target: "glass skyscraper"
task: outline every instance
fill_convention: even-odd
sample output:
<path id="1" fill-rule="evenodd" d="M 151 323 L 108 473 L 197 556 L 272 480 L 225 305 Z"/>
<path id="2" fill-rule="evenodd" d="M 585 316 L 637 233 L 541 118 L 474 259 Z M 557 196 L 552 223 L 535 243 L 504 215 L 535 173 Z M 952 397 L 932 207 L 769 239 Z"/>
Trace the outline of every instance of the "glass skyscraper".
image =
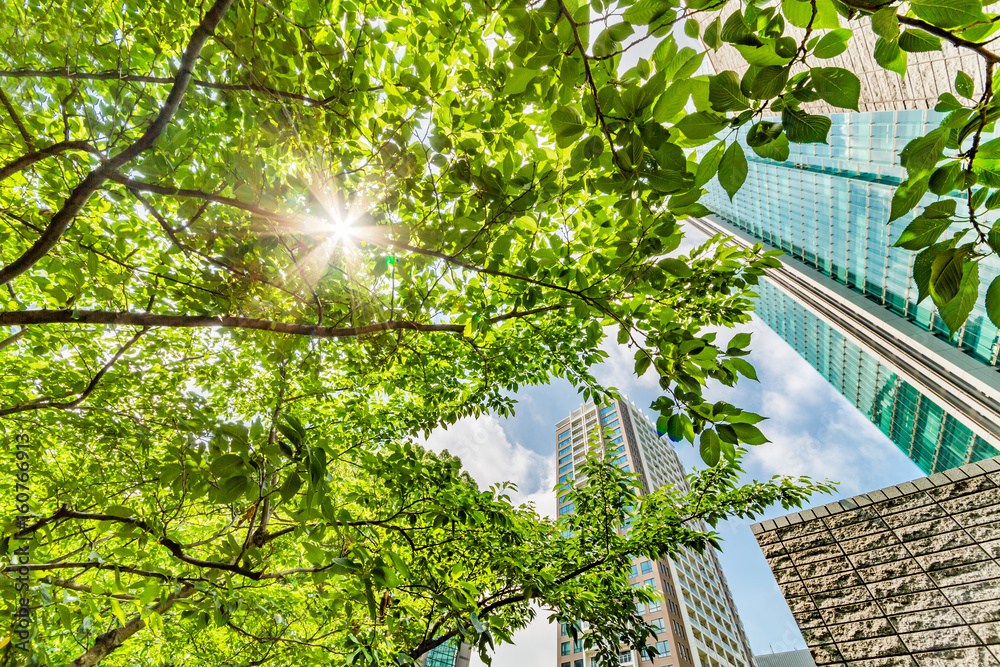
<path id="1" fill-rule="evenodd" d="M 889 364 L 806 308 L 800 303 L 768 281 L 759 286 L 758 316 L 797 351 L 923 470 L 935 472 L 963 465 L 969 459 L 978 460 L 998 455 L 997 450 L 904 378 Z"/>
<path id="2" fill-rule="evenodd" d="M 792 145 L 787 162 L 760 159 L 747 147 L 750 174 L 733 202 L 715 181 L 702 201 L 716 214 L 693 224 L 704 232 L 733 234 L 741 243 L 760 241 L 787 252 L 783 265 L 760 290 L 759 316 L 826 377 L 924 470 L 929 473 L 997 455 L 1000 447 L 1000 376 L 997 372 L 998 330 L 987 317 L 981 300 L 990 281 L 1000 273 L 1000 260 L 993 256 L 980 263 L 981 297 L 964 327 L 951 338 L 929 298 L 917 305 L 917 287 L 911 276 L 914 252 L 890 247 L 914 215 L 887 224 L 893 189 L 906 176 L 896 156 L 911 139 L 929 132 L 944 115 L 927 109 L 833 115 L 829 144 Z M 921 206 L 937 199 L 928 194 Z"/>
<path id="3" fill-rule="evenodd" d="M 437 647 L 428 652 L 424 657 L 422 663 L 424 667 L 468 667 L 470 662 L 471 652 L 470 647 L 466 644 L 457 642 L 452 640 Z"/>

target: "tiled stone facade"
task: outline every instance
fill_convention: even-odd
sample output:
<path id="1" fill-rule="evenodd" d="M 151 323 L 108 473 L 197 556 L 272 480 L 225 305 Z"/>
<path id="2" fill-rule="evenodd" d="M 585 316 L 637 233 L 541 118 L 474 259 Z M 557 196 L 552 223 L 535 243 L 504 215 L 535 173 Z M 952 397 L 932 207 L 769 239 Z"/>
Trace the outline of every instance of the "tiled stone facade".
<path id="1" fill-rule="evenodd" d="M 931 667 L 1000 666 L 1000 456 L 821 507 L 753 525 L 753 531 L 809 647 L 817 665 L 842 665 L 846 667 Z"/>

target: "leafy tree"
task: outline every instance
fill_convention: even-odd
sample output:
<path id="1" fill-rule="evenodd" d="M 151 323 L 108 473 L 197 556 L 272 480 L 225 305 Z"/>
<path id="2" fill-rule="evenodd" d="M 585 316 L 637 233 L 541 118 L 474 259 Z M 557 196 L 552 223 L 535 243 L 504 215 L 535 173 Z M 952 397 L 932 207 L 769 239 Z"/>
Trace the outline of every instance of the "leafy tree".
<path id="1" fill-rule="evenodd" d="M 621 638 L 640 648 L 651 630 L 635 614 L 624 568 L 630 554 L 667 555 L 682 544 L 702 549 L 716 540 L 711 527 L 727 516 L 754 516 L 770 503 L 796 507 L 808 493 L 829 488 L 806 479 L 739 485 L 740 451 L 765 441 L 753 414 L 702 398 L 704 383 L 754 376 L 743 334 L 721 346 L 704 327 L 746 322 L 756 280 L 777 260 L 759 247 L 738 251 L 716 238 L 680 257 L 681 219 L 706 212 L 697 199 L 716 173 L 731 193 L 746 179 L 746 157 L 730 135 L 764 111 L 764 99 L 802 82 L 777 64 L 746 93 L 729 76 L 694 77 L 702 55 L 676 44 L 671 28 L 719 5 L 642 1 L 608 6 L 564 0 L 528 5 L 451 2 L 215 0 L 214 4 L 67 2 L 0 9 L 0 123 L 0 322 L 10 333 L 0 341 L 0 421 L 7 435 L 28 434 L 31 521 L 5 515 L 1 545 L 8 559 L 25 542 L 33 546 L 34 664 L 405 663 L 458 636 L 483 650 L 525 624 L 539 603 L 561 620 L 588 621 L 601 654 L 612 658 Z M 575 494 L 577 514 L 554 522 L 510 503 L 502 488 L 478 490 L 453 458 L 422 452 L 409 437 L 487 411 L 510 415 L 517 388 L 563 376 L 589 400 L 609 394 L 590 374 L 608 330 L 635 350 L 635 373 L 657 372 L 661 431 L 698 443 L 709 469 L 682 488 L 643 495 L 608 461 L 593 460 Z M 820 140 L 821 123 L 783 93 L 783 127 L 761 121 L 750 128 L 759 149 L 779 154 L 783 141 Z M 770 24 L 740 16 L 715 37 L 762 41 L 753 49 L 779 49 Z M 653 53 L 622 72 L 621 57 L 642 45 Z M 837 88 L 843 75 L 827 71 L 809 84 Z M 696 150 L 728 127 L 729 136 L 699 157 Z M 1 487 L 13 499 L 17 477 Z"/>

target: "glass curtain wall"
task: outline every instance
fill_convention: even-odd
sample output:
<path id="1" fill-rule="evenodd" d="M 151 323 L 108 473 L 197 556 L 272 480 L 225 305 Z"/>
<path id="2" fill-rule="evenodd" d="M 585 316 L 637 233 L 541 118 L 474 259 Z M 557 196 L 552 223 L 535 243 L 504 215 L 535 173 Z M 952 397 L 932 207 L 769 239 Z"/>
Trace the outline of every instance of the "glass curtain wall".
<path id="1" fill-rule="evenodd" d="M 917 306 L 917 288 L 911 277 L 912 251 L 889 247 L 913 218 L 913 212 L 888 225 L 890 203 L 895 186 L 906 176 L 896 156 L 910 140 L 929 131 L 939 123 L 944 114 L 928 110 L 907 110 L 833 115 L 829 144 L 791 145 L 789 159 L 782 163 L 759 158 L 746 146 L 750 175 L 732 202 L 715 180 L 702 200 L 716 215 L 755 237 L 785 252 L 955 345 L 987 365 L 997 364 L 998 332 L 986 315 L 982 300 L 990 281 L 1000 273 L 1000 260 L 992 256 L 980 264 L 981 296 L 965 327 L 950 339 L 929 298 Z M 937 199 L 927 195 L 921 207 Z"/>
<path id="2" fill-rule="evenodd" d="M 918 465 L 927 474 L 963 465 L 967 462 L 1000 455 L 998 451 L 899 376 L 896 370 L 846 337 L 782 290 L 765 280 L 760 283 L 757 315 L 792 347 Z"/>

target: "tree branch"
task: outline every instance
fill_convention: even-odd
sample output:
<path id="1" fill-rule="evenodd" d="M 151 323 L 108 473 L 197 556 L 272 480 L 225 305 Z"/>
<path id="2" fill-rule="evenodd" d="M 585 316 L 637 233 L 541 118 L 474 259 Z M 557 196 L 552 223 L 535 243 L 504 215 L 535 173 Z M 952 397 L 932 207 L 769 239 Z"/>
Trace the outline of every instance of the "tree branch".
<path id="1" fill-rule="evenodd" d="M 34 69 L 18 69 L 14 70 L 0 70 L 0 77 L 17 78 L 58 78 L 70 80 L 113 81 L 128 83 L 170 84 L 174 82 L 173 78 L 131 74 L 120 71 L 90 72 L 71 71 L 59 69 L 38 70 Z M 313 106 L 325 106 L 347 93 L 360 92 L 355 90 L 341 91 L 336 95 L 323 99 L 316 99 L 305 95 L 283 91 L 258 84 L 238 84 L 217 82 L 200 79 L 191 79 L 191 86 L 230 92 L 261 92 L 280 98 L 301 101 Z M 365 90 L 370 93 L 381 90 L 383 86 L 372 86 Z"/>
<path id="2" fill-rule="evenodd" d="M 95 324 L 165 328 L 213 328 L 218 327 L 257 330 L 322 338 L 355 337 L 386 331 L 409 330 L 424 332 L 438 332 L 461 333 L 465 327 L 460 324 L 425 324 L 412 321 L 399 321 L 393 320 L 354 327 L 332 327 L 298 324 L 262 319 L 230 316 L 188 315 L 166 315 L 149 313 L 70 310 L 27 310 L 0 312 L 0 326 L 40 324 Z M 518 315 L 503 315 L 504 320 Z"/>
<path id="3" fill-rule="evenodd" d="M 20 157 L 5 165 L 0 167 L 0 181 L 1 181 L 43 159 L 70 150 L 82 150 L 99 156 L 100 152 L 88 142 L 82 141 L 62 141 Z"/>
<path id="4" fill-rule="evenodd" d="M 948 41 L 958 48 L 962 48 L 973 51 L 982 57 L 989 63 L 1000 63 L 1000 56 L 990 51 L 980 44 L 962 38 L 955 35 L 944 29 L 935 26 L 922 20 L 915 18 L 897 14 L 897 18 L 899 23 L 918 28 L 924 31 Z M 847 2 L 848 6 L 852 6 L 850 2 Z"/>
<path id="5" fill-rule="evenodd" d="M 61 208 L 52 217 L 47 227 L 28 250 L 10 264 L 0 269 L 0 285 L 6 284 L 29 269 L 50 251 L 90 198 L 113 173 L 151 146 L 167 127 L 180 105 L 192 76 L 192 70 L 204 45 L 221 21 L 233 0 L 216 0 L 215 4 L 207 11 L 192 35 L 181 59 L 171 90 L 157 116 L 139 139 L 94 170 L 74 189 Z"/>
<path id="6" fill-rule="evenodd" d="M 22 327 L 18 332 L 11 335 L 1 340 L 0 341 L 0 350 L 1 350 L 15 343 L 27 333 L 28 329 L 27 327 Z"/>
<path id="7" fill-rule="evenodd" d="M 0 103 L 4 106 L 21 135 L 29 150 L 35 151 L 32 138 L 30 134 L 27 130 L 9 99 L 1 88 L 0 91 Z"/>
<path id="8" fill-rule="evenodd" d="M 464 324 L 428 324 L 405 320 L 392 320 L 353 327 L 332 327 L 290 323 L 263 319 L 231 316 L 189 315 L 169 315 L 149 313 L 77 310 L 48 310 L 0 311 L 0 326 L 24 326 L 38 324 L 91 324 L 121 326 L 137 326 L 151 328 L 229 328 L 257 330 L 319 338 L 357 337 L 387 331 L 407 330 L 430 333 L 462 333 L 466 329 Z M 551 305 L 524 311 L 515 311 L 491 318 L 487 322 L 495 323 L 565 308 L 565 305 Z"/>
<path id="9" fill-rule="evenodd" d="M 48 408 L 67 409 L 72 409 L 87 399 L 107 372 L 139 339 L 143 335 L 149 330 L 148 326 L 142 328 L 114 354 L 94 376 L 77 398 L 66 402 L 59 402 L 50 398 L 40 399 L 21 405 L 0 409 L 0 417 L 21 412 Z M 27 329 L 21 329 L 22 333 Z"/>
<path id="10" fill-rule="evenodd" d="M 146 622 L 140 613 L 131 618 L 122 626 L 100 635 L 96 638 L 93 646 L 71 663 L 69 667 L 93 667 L 115 650 L 123 643 L 136 633 L 146 627 Z M 161 615 L 171 608 L 175 603 L 196 593 L 198 589 L 191 585 L 186 585 L 150 608 L 151 611 Z"/>

